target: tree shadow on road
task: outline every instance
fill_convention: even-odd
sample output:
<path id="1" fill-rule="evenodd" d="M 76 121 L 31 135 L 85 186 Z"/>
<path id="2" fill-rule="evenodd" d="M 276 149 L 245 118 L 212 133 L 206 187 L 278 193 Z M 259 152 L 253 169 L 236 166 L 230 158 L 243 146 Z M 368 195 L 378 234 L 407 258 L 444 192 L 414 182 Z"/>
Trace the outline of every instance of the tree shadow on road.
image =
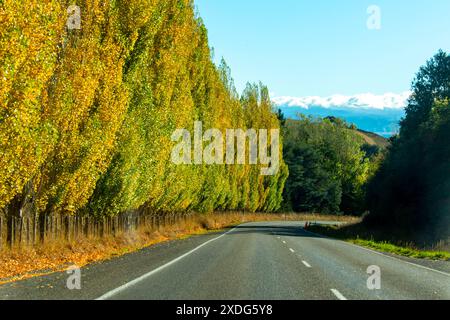
<path id="1" fill-rule="evenodd" d="M 319 235 L 307 232 L 301 225 L 296 226 L 292 226 L 274 225 L 261 224 L 261 225 L 242 226 L 238 226 L 232 230 L 229 235 L 256 234 L 262 234 L 275 236 L 279 236 L 313 238 L 323 238 Z"/>

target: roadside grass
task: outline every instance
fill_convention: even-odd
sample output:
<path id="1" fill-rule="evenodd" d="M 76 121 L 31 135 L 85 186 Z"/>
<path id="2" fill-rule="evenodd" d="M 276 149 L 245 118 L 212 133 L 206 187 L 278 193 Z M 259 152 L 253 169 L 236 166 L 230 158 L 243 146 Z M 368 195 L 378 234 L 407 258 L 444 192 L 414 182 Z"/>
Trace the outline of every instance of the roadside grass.
<path id="1" fill-rule="evenodd" d="M 68 241 L 63 238 L 33 247 L 16 247 L 0 250 L 0 284 L 65 270 L 70 266 L 82 267 L 91 263 L 102 261 L 134 252 L 166 241 L 184 239 L 198 235 L 223 231 L 227 229 L 246 222 L 273 221 L 285 220 L 290 221 L 337 221 L 350 223 L 359 221 L 354 217 L 305 214 L 271 214 L 215 213 L 204 215 L 198 214 L 174 224 L 154 228 L 148 227 L 141 227 L 136 232 L 119 234 L 114 237 L 110 236 L 95 238 L 82 237 Z"/>
<path id="2" fill-rule="evenodd" d="M 358 245 L 379 251 L 417 259 L 441 260 L 446 261 L 450 261 L 450 252 L 442 249 L 446 248 L 446 244 L 444 243 L 435 244 L 431 249 L 422 249 L 420 248 L 412 242 L 390 240 L 382 240 L 385 238 L 389 238 L 389 235 L 384 234 L 384 232 L 379 230 L 371 231 L 367 230 L 365 226 L 360 223 L 356 224 L 352 224 L 340 227 L 338 226 L 329 226 L 313 225 L 308 228 L 309 231 L 326 236 L 346 241 Z"/>

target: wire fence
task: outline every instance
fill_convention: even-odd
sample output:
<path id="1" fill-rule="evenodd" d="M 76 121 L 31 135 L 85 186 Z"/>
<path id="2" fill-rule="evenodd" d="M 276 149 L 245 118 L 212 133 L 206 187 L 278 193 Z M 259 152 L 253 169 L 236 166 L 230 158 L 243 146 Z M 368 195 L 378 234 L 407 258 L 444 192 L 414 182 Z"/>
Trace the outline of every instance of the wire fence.
<path id="1" fill-rule="evenodd" d="M 90 238 L 97 238 L 107 236 L 115 236 L 118 234 L 135 231 L 142 227 L 151 228 L 156 228 L 176 223 L 191 215 L 187 213 L 158 215 L 138 212 L 133 212 L 111 217 L 97 218 L 85 216 L 76 216 L 48 215 L 28 217 L 7 217 L 0 215 L 0 250 L 7 248 L 16 247 L 33 246 L 51 241 L 64 240 L 70 241 L 78 239 L 81 237 Z"/>

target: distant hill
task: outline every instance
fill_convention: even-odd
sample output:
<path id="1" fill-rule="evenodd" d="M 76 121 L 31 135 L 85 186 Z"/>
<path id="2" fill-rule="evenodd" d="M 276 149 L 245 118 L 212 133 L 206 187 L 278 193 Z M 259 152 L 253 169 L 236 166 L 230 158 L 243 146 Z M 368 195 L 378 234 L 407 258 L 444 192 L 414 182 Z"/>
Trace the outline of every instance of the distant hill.
<path id="1" fill-rule="evenodd" d="M 282 105 L 278 106 L 287 119 L 299 119 L 298 115 L 301 114 L 308 116 L 315 116 L 323 118 L 332 116 L 344 119 L 347 122 L 355 125 L 362 130 L 366 132 L 372 132 L 379 136 L 388 138 L 398 133 L 400 120 L 406 115 L 403 109 L 355 109 L 334 109 L 319 107 L 311 107 L 307 109 L 300 107 L 284 106 Z"/>
<path id="2" fill-rule="evenodd" d="M 371 145 L 375 145 L 381 148 L 386 148 L 388 147 L 390 143 L 388 139 L 377 134 L 359 129 L 357 129 L 357 133 L 362 137 L 363 137 L 367 144 Z"/>
<path id="3" fill-rule="evenodd" d="M 388 139 L 375 133 L 363 130 L 357 128 L 355 124 L 350 124 L 343 119 L 332 116 L 324 118 L 341 126 L 348 127 L 348 131 L 349 130 L 355 133 L 362 138 L 361 143 L 367 144 L 371 146 L 376 146 L 380 148 L 380 149 L 384 149 L 388 147 L 390 143 Z"/>
<path id="4" fill-rule="evenodd" d="M 360 129 L 353 124 L 353 126 L 347 122 L 344 119 L 332 116 L 324 117 L 332 122 L 337 124 L 341 126 L 349 127 L 348 131 L 349 130 L 354 132 L 363 139 L 361 142 L 362 144 L 365 143 L 371 146 L 377 146 L 382 149 L 384 149 L 388 147 L 390 143 L 388 139 L 378 134 Z M 286 123 L 294 123 L 300 120 L 292 119 L 288 119 Z"/>

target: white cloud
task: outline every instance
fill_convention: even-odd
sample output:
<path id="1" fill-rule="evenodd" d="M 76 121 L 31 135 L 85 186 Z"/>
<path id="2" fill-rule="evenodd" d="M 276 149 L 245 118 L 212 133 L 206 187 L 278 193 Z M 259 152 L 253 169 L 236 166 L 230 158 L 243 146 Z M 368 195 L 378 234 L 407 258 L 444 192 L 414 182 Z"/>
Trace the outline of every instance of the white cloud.
<path id="1" fill-rule="evenodd" d="M 298 97 L 282 96 L 273 98 L 272 101 L 278 106 L 298 107 L 306 109 L 313 107 L 320 107 L 330 109 L 375 109 L 379 110 L 390 109 L 402 109 L 406 107 L 408 98 L 411 94 L 410 90 L 400 94 L 388 93 L 381 95 L 376 95 L 371 93 L 359 94 L 351 96 L 339 95 L 335 95 L 328 97 L 311 96 L 307 97 Z"/>

